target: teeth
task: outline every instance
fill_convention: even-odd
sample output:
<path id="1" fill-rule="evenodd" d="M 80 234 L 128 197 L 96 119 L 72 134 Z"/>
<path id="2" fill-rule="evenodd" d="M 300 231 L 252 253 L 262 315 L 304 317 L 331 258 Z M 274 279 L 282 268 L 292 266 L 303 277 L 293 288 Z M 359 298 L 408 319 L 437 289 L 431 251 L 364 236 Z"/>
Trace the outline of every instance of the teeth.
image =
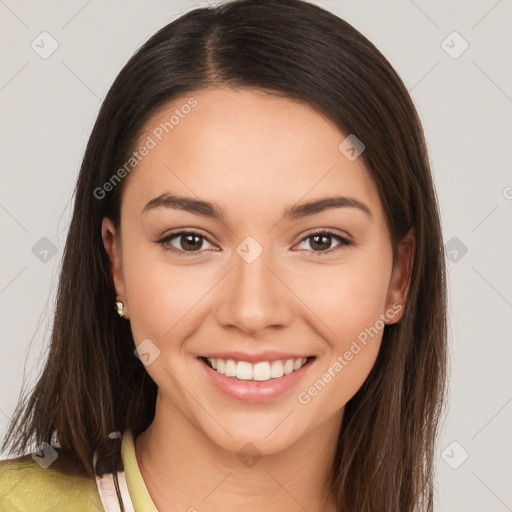
<path id="1" fill-rule="evenodd" d="M 278 378 L 283 376 L 284 374 L 283 367 L 283 363 L 280 361 L 273 361 L 270 365 L 270 377 L 273 378 Z"/>
<path id="2" fill-rule="evenodd" d="M 253 365 L 247 362 L 241 361 L 237 363 L 236 364 L 236 372 L 234 376 L 236 375 L 237 378 L 243 380 L 251 380 L 252 378 L 253 369 Z M 230 376 L 228 375 L 226 374 L 226 376 Z M 234 360 L 233 363 L 235 363 Z"/>
<path id="3" fill-rule="evenodd" d="M 271 378 L 270 371 L 270 362 L 257 362 L 253 367 L 252 375 L 254 380 L 263 381 L 269 380 Z"/>
<path id="4" fill-rule="evenodd" d="M 231 359 L 230 359 L 226 361 L 224 370 L 224 374 L 229 377 L 233 377 L 237 375 L 237 365 L 235 361 Z"/>
<path id="5" fill-rule="evenodd" d="M 243 361 L 236 361 L 232 359 L 225 360 L 221 359 L 213 359 L 207 358 L 211 365 L 216 371 L 229 377 L 235 377 L 240 380 L 246 380 L 265 381 L 276 378 L 279 378 L 301 368 L 306 362 L 308 358 L 287 359 L 289 360 L 264 361 L 253 364 Z"/>
<path id="6" fill-rule="evenodd" d="M 290 374 L 294 369 L 294 360 L 292 359 L 288 359 L 284 365 L 283 372 L 284 370 L 284 374 Z"/>

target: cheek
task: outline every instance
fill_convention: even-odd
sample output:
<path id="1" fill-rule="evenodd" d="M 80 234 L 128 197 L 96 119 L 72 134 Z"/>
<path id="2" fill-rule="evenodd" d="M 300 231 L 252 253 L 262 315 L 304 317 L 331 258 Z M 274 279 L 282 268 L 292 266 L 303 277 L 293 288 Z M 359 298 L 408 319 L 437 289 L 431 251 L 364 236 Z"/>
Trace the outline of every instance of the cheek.
<path id="1" fill-rule="evenodd" d="M 315 314 L 311 320 L 322 321 L 327 327 L 321 330 L 329 340 L 332 350 L 342 350 L 347 342 L 355 337 L 364 329 L 374 325 L 380 314 L 384 312 L 391 273 L 391 258 L 384 249 L 355 252 L 342 263 L 334 265 L 314 265 L 295 275 L 294 282 L 294 289 Z"/>
<path id="2" fill-rule="evenodd" d="M 375 362 L 380 348 L 384 326 L 382 315 L 385 311 L 386 298 L 391 272 L 391 257 L 386 256 L 386 250 L 367 253 L 366 257 L 360 254 L 356 263 L 323 268 L 315 273 L 314 287 L 311 286 L 311 279 L 302 278 L 302 295 L 315 314 L 310 317 L 314 331 L 322 333 L 327 343 L 326 355 L 318 361 L 319 367 L 310 380 L 304 384 L 297 398 L 300 404 L 311 404 L 319 418 L 327 417 L 345 405 L 361 387 L 368 376 Z"/>
<path id="3" fill-rule="evenodd" d="M 123 274 L 129 305 L 129 314 L 133 335 L 136 343 L 147 338 L 154 340 L 160 346 L 164 339 L 169 339 L 180 335 L 186 325 L 194 315 L 194 305 L 207 293 L 209 286 L 207 279 L 208 269 L 198 273 L 199 266 L 177 266 L 166 261 L 164 252 L 145 243 L 136 243 L 130 244 L 128 239 L 124 245 Z"/>

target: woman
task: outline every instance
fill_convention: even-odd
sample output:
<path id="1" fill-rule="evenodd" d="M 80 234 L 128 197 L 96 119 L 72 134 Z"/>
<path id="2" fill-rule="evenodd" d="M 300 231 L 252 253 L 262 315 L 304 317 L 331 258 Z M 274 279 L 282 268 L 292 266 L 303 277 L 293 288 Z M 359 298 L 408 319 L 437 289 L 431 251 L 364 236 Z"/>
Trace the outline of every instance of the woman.
<path id="1" fill-rule="evenodd" d="M 406 88 L 384 56 L 351 25 L 317 6 L 298 0 L 239 0 L 215 7 L 195 9 L 164 27 L 136 52 L 119 74 L 106 97 L 89 140 L 77 183 L 74 212 L 65 249 L 49 357 L 33 393 L 19 404 L 3 446 L 23 454 L 34 440 L 37 452 L 1 463 L 1 510 L 215 510 L 404 511 L 433 510 L 433 454 L 445 387 L 446 321 L 444 257 L 438 209 L 421 124 Z"/>

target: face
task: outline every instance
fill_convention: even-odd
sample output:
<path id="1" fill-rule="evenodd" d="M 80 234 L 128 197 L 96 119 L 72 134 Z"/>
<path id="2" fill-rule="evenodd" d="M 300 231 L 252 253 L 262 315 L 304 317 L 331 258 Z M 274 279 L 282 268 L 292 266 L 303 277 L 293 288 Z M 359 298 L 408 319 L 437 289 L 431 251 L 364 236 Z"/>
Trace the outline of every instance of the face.
<path id="1" fill-rule="evenodd" d="M 121 209 L 121 232 L 117 234 L 110 220 L 105 217 L 102 228 L 104 244 L 110 258 L 114 282 L 150 376 L 157 383 L 163 408 L 181 416 L 210 441 L 233 452 L 240 448 L 240 441 L 254 443 L 262 453 L 275 453 L 310 435 L 329 422 L 339 428 L 344 406 L 364 383 L 376 359 L 385 325 L 400 320 L 407 287 L 407 258 L 393 259 L 388 229 L 378 193 L 361 159 L 349 160 L 337 146 L 348 136 L 308 105 L 248 89 L 217 88 L 198 91 L 171 102 L 148 122 L 137 146 L 149 148 L 125 181 Z"/>

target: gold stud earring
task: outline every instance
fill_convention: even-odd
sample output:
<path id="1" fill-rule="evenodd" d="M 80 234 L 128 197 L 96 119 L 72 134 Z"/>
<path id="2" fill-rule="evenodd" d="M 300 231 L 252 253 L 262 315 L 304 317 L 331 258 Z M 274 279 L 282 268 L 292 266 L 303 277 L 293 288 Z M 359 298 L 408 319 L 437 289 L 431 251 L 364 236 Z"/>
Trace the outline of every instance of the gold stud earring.
<path id="1" fill-rule="evenodd" d="M 117 314 L 121 317 L 124 317 L 124 305 L 122 301 L 118 299 L 117 299 L 115 303 L 116 309 Z"/>

